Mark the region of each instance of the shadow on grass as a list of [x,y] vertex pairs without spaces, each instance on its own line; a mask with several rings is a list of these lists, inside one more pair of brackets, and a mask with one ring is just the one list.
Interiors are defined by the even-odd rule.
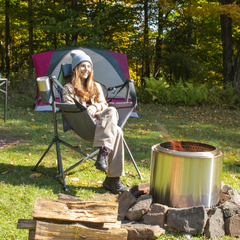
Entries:
[[[39,166],[38,169],[40,171],[48,174],[37,175],[38,172],[32,172],[34,166],[12,165],[0,163],[0,182],[14,186],[29,185],[35,188],[42,189],[46,189],[50,190],[55,194],[64,193],[75,197],[80,188],[84,190],[85,189],[88,191],[99,194],[104,194],[108,192],[102,187],[98,187],[78,186],[72,185],[68,180],[66,184],[69,190],[65,192],[63,186],[55,176],[57,175],[57,168],[55,167],[48,168],[43,166]],[[84,181],[84,178],[79,180]],[[34,175],[32,174],[37,173]]]

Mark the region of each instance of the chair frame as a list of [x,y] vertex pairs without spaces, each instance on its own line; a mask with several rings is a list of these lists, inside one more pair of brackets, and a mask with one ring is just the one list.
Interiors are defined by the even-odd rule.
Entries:
[[[99,153],[99,149],[98,149],[90,154],[88,154],[84,152],[80,149],[75,147],[59,138],[57,126],[57,119],[56,115],[57,111],[57,107],[60,107],[61,105],[55,101],[54,87],[58,86],[58,87],[62,85],[57,81],[55,76],[49,76],[50,82],[51,82],[52,104],[51,102],[53,115],[54,131],[54,137],[49,145],[35,166],[32,170],[34,172],[39,172],[56,178],[63,186],[64,191],[68,191],[68,188],[65,182],[65,174],[82,163],[89,159],[96,161],[96,160],[95,156]],[[37,169],[40,164],[50,149],[55,143],[56,145],[57,162],[58,174],[54,176],[45,172],[40,171]],[[60,144],[62,144],[69,148],[83,155],[85,157],[84,158],[70,167],[65,170],[64,171],[63,166],[61,154]],[[123,137],[123,142],[129,154],[133,164],[134,164],[135,169],[136,169],[141,180],[143,180],[143,178],[140,172],[128,146],[124,138]],[[120,124],[123,126],[124,125],[126,121]],[[129,92],[129,88],[127,91],[127,96]]]

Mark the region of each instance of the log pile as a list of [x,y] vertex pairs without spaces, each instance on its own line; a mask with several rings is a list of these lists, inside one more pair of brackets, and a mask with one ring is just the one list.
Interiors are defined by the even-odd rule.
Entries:
[[43,198],[38,198],[36,199],[32,214],[33,219],[18,219],[17,229],[29,229],[29,240],[37,239],[35,240],[54,239],[58,240],[63,239],[99,239],[126,240],[129,232],[125,229],[121,228],[121,222],[117,221],[118,213],[118,203],[114,202],[86,201],[77,198],[62,194],[59,194],[58,200]]

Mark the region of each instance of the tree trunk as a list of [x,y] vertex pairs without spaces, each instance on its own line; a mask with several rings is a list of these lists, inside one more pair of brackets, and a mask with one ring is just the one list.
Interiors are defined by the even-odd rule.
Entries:
[[5,24],[6,32],[5,45],[5,49],[6,57],[5,55],[6,67],[6,72],[7,78],[10,71],[10,63],[9,56],[10,40],[10,34],[9,19],[8,12],[10,8],[9,0],[6,0],[5,13]]
[[240,89],[240,38],[238,42],[237,54],[234,66],[234,77],[233,81],[235,86],[235,88],[238,92]]
[[155,65],[154,76],[156,79],[159,75],[161,65],[162,57],[162,40],[161,36],[163,32],[163,15],[161,7],[159,7],[158,12],[159,10],[158,17],[158,35],[156,41],[156,54]]
[[[143,66],[144,72],[142,77],[150,77],[150,69],[149,52],[149,38],[148,33],[149,35],[148,18],[148,0],[145,0],[144,3],[144,24],[145,22],[144,29],[144,54],[143,59],[144,57]],[[141,84],[144,85],[145,83],[144,79],[142,78]]]
[[[233,70],[234,62],[233,49],[232,30],[232,19],[228,16],[224,14],[222,14],[221,16],[220,14],[221,28],[222,43],[223,53],[223,71],[224,83],[231,82],[233,81]],[[220,0],[220,3],[224,5],[231,4],[233,3],[233,0]]]
[[70,35],[68,34],[67,33],[65,38],[66,46],[67,48],[69,44]]
[[[187,54],[189,58],[191,56],[189,56],[190,54],[191,44],[192,40],[191,42],[192,36],[192,17],[189,17],[188,20],[187,35]],[[188,80],[190,77],[190,71],[188,67],[186,65],[186,79]]]
[[32,0],[28,0],[28,8],[29,24],[29,75],[30,79],[32,77],[33,69],[33,62],[32,58],[33,52],[33,28],[32,11]]
[[[72,0],[72,10],[75,11],[77,10],[77,1],[76,0]],[[77,41],[78,35],[79,34],[75,33],[73,34],[72,35],[72,41],[76,43]],[[73,28],[76,29],[77,27],[74,22],[73,24]]]

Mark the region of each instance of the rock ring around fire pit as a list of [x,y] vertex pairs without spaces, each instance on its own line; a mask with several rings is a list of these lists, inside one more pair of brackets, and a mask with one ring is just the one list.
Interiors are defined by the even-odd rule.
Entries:
[[163,204],[168,206],[182,208],[203,205],[208,208],[213,206],[219,203],[222,177],[223,155],[222,151],[210,145],[202,143],[182,141],[176,141],[172,142],[166,142],[152,146],[151,163],[150,193],[153,197],[153,202]]

